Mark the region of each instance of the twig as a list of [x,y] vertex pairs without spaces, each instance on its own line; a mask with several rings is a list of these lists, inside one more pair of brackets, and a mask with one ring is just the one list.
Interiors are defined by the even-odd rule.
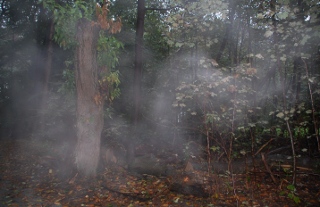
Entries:
[[289,123],[289,122],[290,121],[286,120],[287,129],[289,133],[291,145],[292,150],[293,162],[293,172],[292,183],[295,187],[296,181],[296,156],[294,144],[294,140],[293,137]]
[[262,160],[264,164],[266,169],[269,173],[274,183],[276,183],[276,180],[267,163],[265,158],[264,153],[261,153]]
[[261,152],[263,148],[264,149],[272,140],[273,142],[274,138],[271,138],[270,140],[261,147],[260,148],[254,155],[255,156]]
[[[304,167],[296,166],[296,169],[308,171],[312,171],[314,169]],[[282,164],[279,166],[285,169],[293,168],[293,166],[291,165]]]
[[266,154],[270,155],[280,152],[282,152],[283,151],[291,148],[291,145],[286,145],[288,146],[281,147],[270,151]]
[[308,87],[310,95],[312,110],[312,117],[315,130],[315,133],[318,146],[318,152],[320,152],[320,146],[319,133],[317,121],[316,116],[316,112],[314,104],[313,94],[311,85],[309,80],[309,76],[308,67],[304,59],[302,57],[301,59],[303,62],[305,67],[307,79]]

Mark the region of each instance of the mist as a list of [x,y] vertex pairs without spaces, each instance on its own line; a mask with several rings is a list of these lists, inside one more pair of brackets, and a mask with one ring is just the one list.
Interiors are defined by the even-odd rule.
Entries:
[[[124,206],[137,205],[164,206],[207,205],[230,206],[251,204],[256,205],[273,205],[277,199],[282,205],[317,205],[320,201],[316,199],[318,180],[320,143],[319,138],[319,11],[319,3],[313,1],[283,2],[272,1],[268,2],[254,1],[246,2],[194,0],[165,1],[141,0],[128,2],[123,0],[105,1],[99,4],[95,1],[32,1],[2,0],[0,4],[0,140],[1,179],[0,205],[56,206],[105,205]],[[262,194],[271,188],[270,197]]]

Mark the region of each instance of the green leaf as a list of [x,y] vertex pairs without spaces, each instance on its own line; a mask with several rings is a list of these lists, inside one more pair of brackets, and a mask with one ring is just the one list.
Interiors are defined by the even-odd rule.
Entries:
[[310,36],[308,35],[304,35],[304,36],[300,43],[301,45],[305,45],[308,40],[309,38],[310,40]]
[[279,118],[283,118],[284,117],[284,113],[282,112],[278,113],[276,116]]
[[278,13],[277,16],[280,20],[286,19],[288,16],[288,12],[280,12],[282,13]]
[[273,31],[268,30],[268,31],[265,32],[264,36],[268,38],[269,37],[273,35]]
[[220,147],[218,146],[212,146],[210,149],[214,152],[221,150],[220,149]]
[[285,191],[281,191],[280,194],[280,196],[284,196],[286,193]]
[[290,185],[287,186],[287,189],[291,191],[294,191],[295,190],[295,186],[290,184]]
[[301,202],[299,197],[298,196],[294,196],[294,198],[293,199],[296,204],[299,204]]
[[278,4],[279,3],[280,4],[284,4],[285,5],[289,4],[290,0],[279,0]]
[[257,15],[257,19],[263,19],[264,18],[264,14],[262,13],[258,13]]
[[248,123],[249,127],[255,127],[257,125],[254,123]]
[[312,83],[314,82],[313,78],[309,78],[308,80],[311,84]]
[[181,47],[185,44],[184,43],[180,43],[178,42],[174,45],[177,47]]
[[291,115],[292,114],[295,112],[295,108],[291,108],[290,111]]
[[312,112],[312,110],[308,110],[307,109],[306,114],[311,114]]
[[193,43],[189,43],[186,45],[190,48],[192,48],[196,45]]

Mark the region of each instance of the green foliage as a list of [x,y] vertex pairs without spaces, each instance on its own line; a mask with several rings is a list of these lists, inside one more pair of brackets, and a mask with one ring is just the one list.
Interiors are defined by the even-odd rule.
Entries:
[[119,97],[121,93],[119,86],[120,82],[119,75],[119,70],[112,71],[117,65],[119,61],[118,57],[119,57],[120,50],[124,48],[123,43],[122,43],[114,37],[110,36],[106,36],[101,30],[98,42],[98,64],[102,69],[99,75],[99,80],[100,88],[104,91],[102,95],[110,102]]
[[[314,1],[306,1],[300,4],[290,1],[276,1],[274,8],[270,8],[270,2],[253,1],[249,2],[239,1],[234,7],[231,0],[229,5],[224,1],[213,1],[208,7],[214,6],[219,11],[208,12],[202,5],[205,1],[200,0],[195,2],[183,1],[175,1],[175,5],[180,5],[178,9],[166,15],[165,21],[168,26],[164,31],[166,41],[170,48],[173,74],[178,76],[179,84],[176,88],[176,95],[172,106],[182,113],[183,123],[203,133],[205,129],[209,131],[209,137],[227,144],[231,139],[247,141],[249,136],[255,137],[255,144],[261,144],[261,135],[289,137],[289,133],[286,129],[286,121],[293,126],[295,138],[306,138],[314,126],[311,126],[313,111],[318,115],[317,110],[313,110],[311,106],[310,93],[319,101],[318,93],[319,83],[319,74],[317,70],[319,62],[315,63],[314,59],[318,50],[317,45],[319,41],[319,5]],[[225,40],[225,51],[218,65],[227,65],[233,67],[214,69],[205,57],[213,58]],[[306,68],[314,72],[311,78],[305,75]],[[297,56],[302,58],[301,63],[296,63]],[[312,84],[312,91],[308,89],[308,84]],[[234,8],[234,16],[230,16]],[[221,9],[217,4],[222,5]]]
[[119,97],[121,93],[119,86],[120,82],[119,75],[119,71],[115,71],[107,74],[106,74],[99,79],[100,88],[105,89],[106,89],[103,93],[103,94],[107,100],[111,103],[114,99]]
[[96,5],[95,1],[89,1],[79,0],[69,3],[62,5],[57,3],[53,0],[39,0],[39,3],[43,3],[44,7],[54,12],[55,31],[54,40],[62,47],[66,49],[73,48],[76,44],[75,39],[76,31],[76,27],[77,21],[81,18],[86,18],[92,20],[94,17]]
[[[248,65],[243,65],[233,69],[233,75],[209,68],[205,64],[201,75],[198,75],[198,80],[191,82],[183,82],[176,88],[176,99],[173,104],[174,107],[179,108],[179,111],[183,111],[187,115],[180,121],[186,125],[193,120],[204,120],[198,123],[199,131],[209,136],[209,139],[213,139],[219,144],[216,146],[211,146],[210,149],[215,153],[220,153],[221,149],[225,151],[229,143],[241,138],[245,138],[248,131],[253,128],[264,125],[263,121],[257,119],[257,115],[262,109],[256,106],[252,100],[257,96],[256,91],[251,87],[256,78],[256,69],[248,67]],[[236,157],[241,154],[245,156],[245,150],[239,154],[237,151],[227,154],[231,157]],[[240,148],[241,143],[235,142]],[[191,128],[192,126],[187,127]]]
[[118,56],[119,58],[120,49],[123,49],[124,47],[123,43],[122,43],[114,37],[112,36],[106,36],[102,30],[100,34],[98,42],[98,62],[100,66],[105,66],[108,68],[115,68],[119,61]]
[[[206,120],[204,124],[210,124],[225,132],[226,126],[231,126],[232,122],[236,121],[238,123],[234,129],[244,127],[248,128],[253,123],[249,122],[250,114],[253,114],[260,109],[251,104],[251,100],[255,94],[255,92],[250,86],[255,76],[255,69],[243,66],[238,68],[233,76],[222,73],[218,71],[205,73],[200,77],[198,81],[191,83],[182,82],[176,90],[176,100],[173,104],[174,107],[179,107],[193,116],[200,116],[204,115]],[[201,114],[198,113],[200,107]],[[227,134],[231,131],[227,130]]]
[[[231,1],[212,1],[208,0],[190,1],[179,0],[170,2],[167,8],[171,8],[169,12],[147,10],[146,15],[144,39],[145,59],[144,81],[149,83],[143,84],[143,90],[152,92],[146,95],[146,103],[153,103],[154,94],[158,94],[160,88],[171,94],[161,100],[170,99],[176,87],[175,99],[172,104],[173,108],[183,114],[179,119],[201,132],[208,128],[210,137],[220,139],[225,146],[233,139],[247,142],[249,136],[254,136],[255,145],[263,144],[262,135],[286,136],[287,132],[284,128],[285,121],[289,121],[293,126],[295,137],[306,137],[313,133],[310,126],[311,110],[308,87],[307,83],[311,83],[316,102],[319,101],[319,76],[314,63],[319,34],[318,18],[319,12],[319,5],[314,1],[304,1],[300,6],[292,1],[278,1],[272,10],[268,1],[239,1],[234,7]],[[134,56],[133,51],[134,33],[136,17],[135,2],[119,1],[112,1],[111,12],[121,12],[124,17],[123,21],[126,26],[125,31],[133,37],[121,37],[126,46],[119,42],[116,38],[107,36],[101,31],[98,46],[98,61],[100,68],[104,67],[100,74],[100,84],[107,93],[105,97],[109,102],[120,95],[119,84],[119,72],[117,68],[121,49],[126,49],[126,55],[130,57]],[[42,1],[46,8],[52,8],[55,13],[57,34],[54,39],[62,46],[66,48],[72,48],[75,44],[74,40],[76,19],[84,17],[92,20],[96,3],[80,1],[57,6],[54,0]],[[310,78],[304,74],[304,69],[301,65],[294,70],[294,61],[296,57],[303,57],[310,69]],[[225,38],[226,46],[218,64],[229,68],[219,68],[210,61],[214,59]],[[153,8],[164,6],[155,1],[147,1],[146,5]],[[131,71],[122,70],[121,75],[126,79],[132,76]],[[225,149],[220,145],[210,147],[212,151],[219,152]],[[234,8],[234,15],[231,20],[230,15]],[[283,86],[287,94],[281,93]],[[155,82],[159,82],[159,86],[155,86]],[[73,87],[70,83],[66,88]],[[64,72],[66,78],[69,72]],[[309,15],[311,20],[306,20]],[[226,36],[228,29],[230,33]]]
[[[296,189],[294,185],[289,185],[288,184],[287,189],[291,192],[287,193],[288,198],[292,199],[296,204],[299,204],[301,201],[299,197],[295,195],[295,193]],[[282,195],[286,194],[284,193],[286,192],[281,192]]]
[[154,63],[154,59],[155,60],[160,62],[167,57],[168,53],[168,46],[166,38],[163,34],[163,30],[167,29],[167,25],[163,24],[163,22],[164,16],[160,13],[157,11],[147,12],[146,17],[145,30],[144,34],[145,44],[146,48],[147,48],[153,52],[153,56],[150,64]]
[[60,88],[58,90],[59,93],[66,94],[75,94],[75,78],[74,71],[69,69],[65,69],[63,72],[63,77],[64,81]]
[[214,31],[218,29],[219,24],[218,23],[222,20],[226,18],[228,11],[228,2],[223,0],[216,1],[202,0],[190,2],[180,1],[175,1],[173,4],[178,7],[182,7],[184,9],[179,9],[174,12],[170,12],[170,14],[166,17],[165,22],[168,26],[166,34],[166,40],[168,45],[172,48],[180,49],[181,48],[195,48],[201,46],[207,48],[207,49],[214,45],[217,45],[218,41],[217,35]]
[[220,147],[218,146],[213,146],[209,148],[211,149],[209,150],[212,150],[214,152],[219,152],[220,151]]
[[[104,73],[104,74],[100,76],[99,82],[102,92],[105,88],[106,92],[105,90],[102,94],[103,96],[104,94],[107,101],[112,102],[114,99],[119,97],[121,93],[119,86],[120,82],[119,75],[119,71],[112,71],[114,72]],[[70,94],[71,96],[75,95],[75,82],[74,71],[67,68],[63,72],[63,77],[64,81],[61,86],[58,90],[58,92],[63,94],[67,96],[67,98]],[[70,61],[66,61],[66,65],[67,65],[72,63]]]
[[[96,8],[96,1],[87,1],[79,0],[64,4],[58,4],[53,0],[42,0],[38,3],[43,3],[44,7],[54,12],[55,32],[54,39],[59,45],[65,49],[70,49],[76,47],[76,25],[79,19],[84,18],[94,21]],[[115,68],[119,61],[118,57],[121,48],[123,48],[123,44],[114,37],[108,36],[104,31],[100,31],[97,50],[98,52],[98,62],[100,69],[99,78],[99,83],[104,96],[110,101],[114,100],[115,98],[119,97],[120,93],[119,84],[120,84],[119,75],[119,71],[111,71]],[[63,75],[65,82],[59,90],[59,92],[73,91],[75,86],[74,74],[72,70],[67,69],[63,71]],[[68,66],[73,63],[67,62]]]

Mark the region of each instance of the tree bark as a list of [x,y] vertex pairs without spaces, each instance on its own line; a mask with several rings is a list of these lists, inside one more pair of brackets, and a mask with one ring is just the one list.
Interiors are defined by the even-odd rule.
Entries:
[[36,122],[34,129],[36,126],[41,133],[45,130],[45,123],[46,121],[45,112],[48,108],[47,103],[48,95],[48,91],[49,81],[51,73],[52,68],[53,50],[53,43],[54,27],[54,23],[52,20],[50,23],[50,28],[48,36],[47,56],[47,57],[44,70],[44,75],[43,79],[44,79],[41,98],[40,111],[39,109],[40,115],[39,122]]
[[97,69],[98,69],[97,60],[97,44],[99,31],[99,27],[93,24],[88,20],[83,18],[78,21],[77,28],[77,42],[78,44],[76,50],[75,74],[77,94],[77,142],[75,154],[75,164],[80,174],[87,176],[95,176],[99,160],[101,132],[102,132],[104,120],[103,119],[103,102],[98,101],[99,93]]
[[54,23],[52,20],[50,23],[50,29],[48,37],[49,44],[48,42],[48,48],[47,53],[48,51],[47,58],[44,77],[44,85],[43,90],[46,96],[48,92],[48,89],[49,81],[50,77],[52,68],[53,50],[53,43],[54,27]]
[[144,28],[145,8],[145,0],[138,0],[137,18],[136,33],[135,54],[135,60],[134,81],[134,95],[135,102],[134,100],[135,106],[134,121],[134,125],[137,125],[141,117],[141,92],[142,72],[142,56],[143,38]]
[[[226,31],[219,49],[219,51],[216,57],[216,61],[219,62],[221,59],[224,51],[227,45],[228,41],[230,41],[230,38],[232,31],[233,24],[234,20],[235,10],[236,4],[232,2],[234,1],[229,1],[229,9],[230,7],[229,15],[229,21],[226,26]],[[230,58],[232,58],[231,55]]]
[[137,13],[136,33],[135,52],[135,59],[134,66],[135,64],[134,73],[134,87],[133,85],[134,93],[134,113],[132,118],[133,126],[132,133],[133,137],[129,140],[127,140],[126,147],[127,152],[126,157],[129,168],[133,162],[135,151],[135,143],[140,135],[140,131],[139,126],[141,119],[142,114],[141,111],[141,87],[142,79],[143,57],[143,40],[144,26],[145,10],[146,12],[145,4],[145,0],[138,0]]

